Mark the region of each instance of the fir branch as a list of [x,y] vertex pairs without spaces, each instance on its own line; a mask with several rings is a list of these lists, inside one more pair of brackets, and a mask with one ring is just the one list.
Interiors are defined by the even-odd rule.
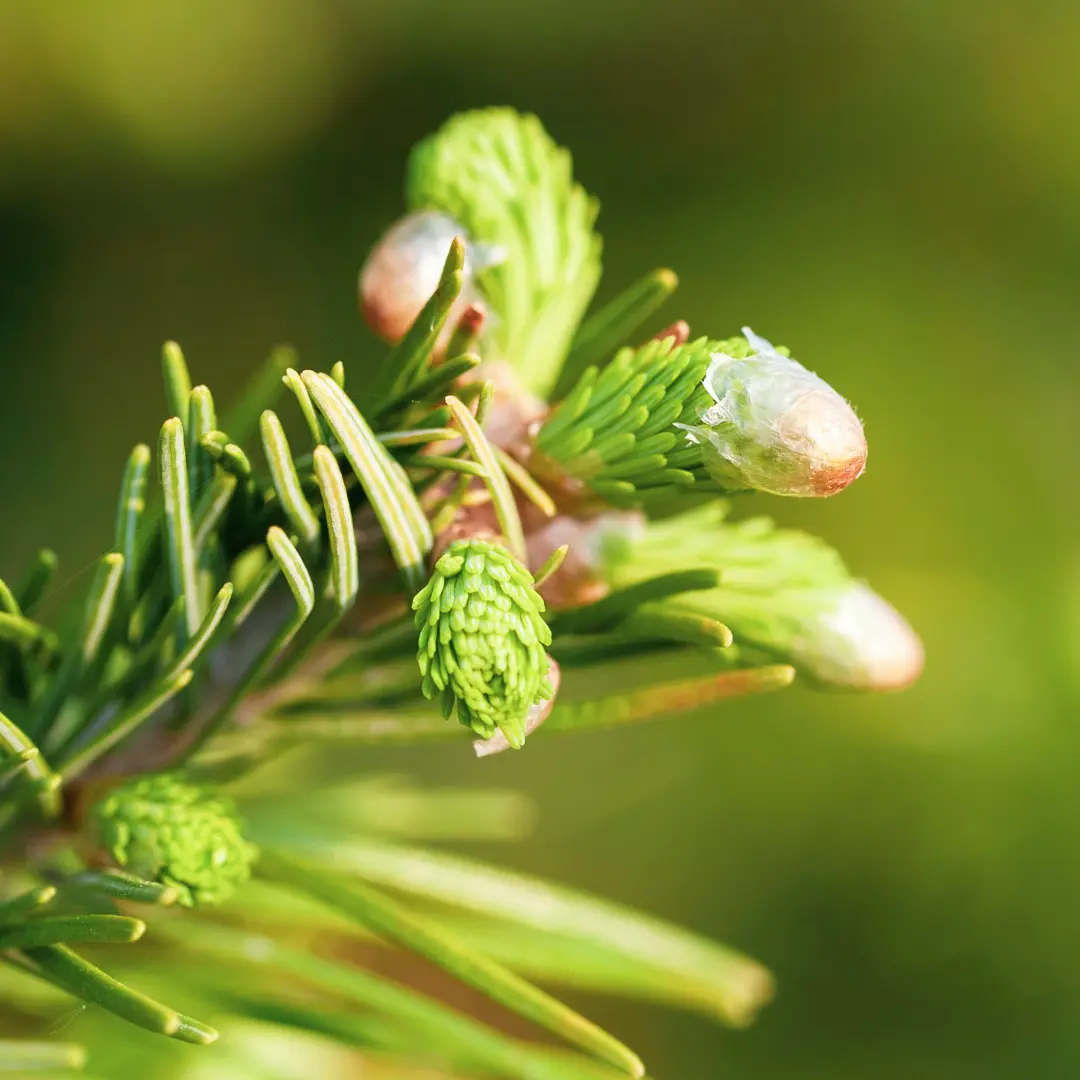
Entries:
[[[492,934],[489,941],[483,928],[471,936],[480,952],[501,952],[502,928],[512,926],[526,929],[534,946],[522,967],[539,966],[545,941],[574,944],[561,956],[569,971],[557,972],[552,965],[543,971],[574,984],[573,971],[588,968],[589,960],[577,961],[579,950],[599,949],[611,966],[620,958],[625,979],[633,969],[640,974],[635,985],[665,987],[665,994],[691,1000],[698,1007],[738,1027],[747,1024],[772,995],[772,980],[767,970],[749,957],[698,935],[632,909],[551,882],[472,861],[461,856],[357,836],[331,841],[308,835],[303,844],[306,857],[419,900],[478,915]],[[455,920],[455,928],[469,925]]]
[[340,614],[346,612],[354,603],[359,587],[358,553],[350,506],[344,479],[332,452],[325,446],[316,447],[314,462],[317,482],[322,495],[331,559],[331,579],[334,600]]
[[[275,981],[300,982],[334,995],[364,1015],[372,1011],[401,1025],[407,1036],[402,1047],[410,1057],[419,1049],[453,1055],[465,1067],[510,1080],[612,1080],[617,1074],[584,1058],[545,1058],[542,1049],[510,1038],[433,999],[387,979],[289,946],[267,937],[240,934],[203,924],[184,939],[186,944],[226,961],[230,966],[240,964],[271,976]],[[324,1016],[319,1029],[352,1040],[356,1029],[346,1021],[356,1019],[355,1011],[332,1025]],[[289,1014],[295,1021],[296,1013],[291,1008]],[[251,990],[246,997],[253,1004]]]
[[189,669],[169,679],[164,680],[152,687],[108,724],[106,729],[96,734],[83,746],[71,745],[60,752],[58,767],[64,780],[70,780],[78,776],[91,764],[110,750],[119,742],[148,720],[191,683],[193,674]]
[[208,387],[201,385],[194,388],[190,393],[188,410],[185,424],[186,442],[186,452],[189,471],[189,484],[191,492],[196,493],[201,492],[213,468],[211,459],[202,443],[204,437],[217,429],[217,412],[213,397]]
[[[237,680],[226,700],[202,726],[187,749],[187,756],[191,757],[234,716],[236,710],[247,695],[257,688],[274,663],[287,648],[314,610],[316,599],[315,587],[308,569],[292,541],[280,528],[274,526],[268,531],[267,544],[275,565],[287,582],[294,601],[294,610],[248,668]],[[256,582],[256,589],[261,586],[263,592],[269,584],[269,574]]]
[[179,898],[180,892],[175,886],[140,879],[134,875],[118,870],[85,870],[63,877],[63,889],[64,893],[87,894],[133,903],[166,906],[173,904]]
[[296,370],[289,368],[283,378],[284,384],[292,391],[307,425],[313,442],[317,445],[329,443],[329,436],[313,405],[308,389],[300,375]]
[[183,598],[187,633],[194,634],[201,620],[196,556],[191,522],[190,493],[184,430],[181,421],[175,417],[166,422],[161,431],[159,446],[159,452],[170,583],[174,599]]
[[520,518],[506,474],[498,457],[483,432],[479,422],[459,399],[451,395],[446,400],[465,441],[474,458],[483,469],[485,482],[490,492],[498,523],[511,551],[520,559],[525,559],[525,540]]
[[50,903],[56,895],[57,889],[50,885],[45,885],[30,890],[10,898],[0,901],[0,926],[18,922],[34,912],[37,908],[42,907]]
[[273,411],[267,410],[261,416],[260,427],[264,452],[270,471],[275,492],[290,524],[304,545],[310,548],[318,541],[320,529],[315,513],[304,494],[294,459],[281,421]]
[[[391,836],[504,840],[520,834],[522,800],[505,793],[299,791],[294,769],[251,771],[290,747],[333,754],[336,746],[467,741],[451,714],[483,739],[477,753],[523,745],[527,733],[612,728],[790,684],[795,668],[826,684],[875,689],[906,685],[922,666],[921,644],[899,614],[852,576],[828,546],[760,519],[731,524],[718,502],[670,518],[599,514],[604,502],[654,510],[653,496],[757,489],[797,495],[833,493],[859,474],[866,454],[860,423],[833,389],[758,336],[689,342],[684,323],[603,363],[676,286],[673,272],[654,271],[579,326],[600,274],[595,202],[572,180],[569,158],[533,119],[501,108],[458,116],[416,150],[409,169],[410,216],[391,229],[377,250],[382,299],[409,313],[376,375],[366,418],[345,389],[345,368],[303,370],[290,347],[275,349],[222,422],[210,387],[195,385],[176,342],[161,351],[167,417],[159,437],[160,502],[149,506],[150,448],[133,448],[119,489],[113,549],[99,561],[85,594],[53,621],[38,614],[57,561],[43,549],[16,590],[0,583],[0,837],[15,850],[13,883],[0,905],[0,952],[17,980],[94,1003],[130,1022],[190,1044],[211,1044],[217,1031],[136,991],[67,948],[72,943],[127,946],[146,928],[125,906],[209,905],[245,890],[234,913],[173,912],[158,923],[169,949],[129,949],[118,972],[177,985],[210,1007],[322,1034],[343,1046],[379,1047],[396,1063],[424,1054],[455,1070],[517,1080],[605,1080],[644,1073],[634,1052],[521,976],[680,1004],[742,1025],[770,996],[771,977],[749,958],[641,914],[534,879],[386,842]],[[334,947],[373,934],[429,958],[496,1001],[594,1056],[546,1049],[508,1038],[406,988],[300,948],[324,932]],[[77,1050],[0,1042],[0,1067],[77,1063]],[[314,448],[295,456],[272,404],[284,384],[296,400]],[[484,359],[510,363],[526,389],[546,395],[563,370],[555,409],[511,384],[467,377]],[[218,786],[233,778],[266,793],[249,826]],[[436,238],[440,247],[422,290],[379,258],[405,256],[413,272]],[[264,873],[283,888],[247,881],[257,853],[252,836],[272,848]],[[229,926],[238,912],[283,940],[254,937]],[[247,454],[257,433],[267,463],[260,473]],[[546,615],[539,586],[563,609]]]
[[171,341],[164,344],[162,351],[162,371],[165,388],[165,396],[169,414],[174,417],[187,418],[192,387],[190,375],[182,350],[176,342]]
[[19,760],[20,766],[26,773],[32,784],[42,792],[54,789],[57,783],[55,775],[49,767],[39,749],[16,724],[0,712],[0,749],[6,757]]
[[79,915],[71,916],[43,917],[8,929],[0,929],[0,949],[26,949],[61,944],[127,944],[137,941],[146,930],[146,924],[138,919],[114,915]]
[[701,384],[718,344],[703,338],[689,345],[675,346],[672,339],[650,342],[639,349],[622,349],[603,370],[588,369],[536,436],[536,449],[556,462],[567,474],[590,485],[603,498],[618,505],[631,505],[655,490],[690,488],[696,493],[721,491],[706,470],[700,449],[687,445],[676,424],[698,422],[700,412],[712,402]]
[[921,673],[923,654],[921,643],[899,613],[849,573],[838,553],[821,540],[795,530],[779,529],[766,517],[729,524],[723,505],[712,505],[649,525],[644,535],[633,541],[614,541],[608,552],[609,578],[617,584],[644,588],[658,570],[689,563],[712,568],[722,576],[716,587],[678,597],[667,603],[669,612],[691,612],[724,620],[742,640],[796,666],[806,676],[821,683],[855,689],[896,689],[907,685]]
[[0,1039],[0,1072],[43,1072],[47,1070],[80,1070],[86,1062],[86,1053],[83,1047],[69,1043]]
[[118,504],[115,537],[115,549],[123,558],[123,580],[125,601],[129,608],[133,607],[137,598],[140,561],[138,544],[139,532],[146,506],[146,498],[151,460],[150,446],[139,444],[132,450],[124,475]]

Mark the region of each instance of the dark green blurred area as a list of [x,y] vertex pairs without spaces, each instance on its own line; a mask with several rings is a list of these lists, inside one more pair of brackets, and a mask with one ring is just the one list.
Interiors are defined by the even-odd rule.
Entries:
[[458,108],[505,103],[535,112],[575,155],[577,176],[601,198],[606,270],[601,299],[656,265],[675,267],[684,284],[663,319],[686,318],[695,332],[729,336],[744,324],[786,345],[857,404],[871,440],[870,472],[847,494],[825,503],[761,502],[754,508],[822,533],[922,631],[928,672],[914,691],[885,699],[790,692],[651,727],[532,743],[525,752],[478,765],[465,749],[382,754],[357,766],[407,768],[433,780],[520,785],[539,801],[542,826],[529,844],[498,856],[681,920],[753,953],[776,971],[780,996],[751,1031],[730,1034],[700,1019],[588,1000],[587,1009],[639,1048],[660,1079],[855,1080],[1074,1077],[1080,1067],[1080,546],[1077,542],[1080,402],[1080,4],[904,1],[806,4],[621,0],[508,4],[276,0],[27,4],[0,3],[0,574],[12,578],[41,544],[60,551],[67,590],[110,538],[115,489],[131,444],[153,438],[163,416],[157,353],[166,337],[182,342],[194,373],[226,401],[275,342],[290,340],[313,366],[343,360],[356,383],[380,350],[356,315],[355,275],[371,241],[401,209],[400,182],[408,147]]

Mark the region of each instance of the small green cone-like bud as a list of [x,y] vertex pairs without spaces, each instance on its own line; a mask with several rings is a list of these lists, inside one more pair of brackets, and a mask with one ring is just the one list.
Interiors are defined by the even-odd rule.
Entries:
[[454,541],[439,559],[428,582],[412,601],[418,633],[418,660],[426,698],[440,695],[444,715],[448,718],[456,711],[459,721],[485,740],[501,730],[511,746],[519,749],[524,743],[530,707],[552,695],[546,646],[551,642],[550,630],[542,616],[545,604],[533,587],[533,576],[502,547],[475,538]]
[[873,691],[900,689],[915,681],[923,671],[923,645],[904,617],[868,586],[852,578],[837,553],[821,540],[795,530],[777,529],[769,519],[757,518],[731,524],[724,521],[724,507],[710,506],[648,525],[645,536],[638,539],[616,538],[608,550],[609,576],[615,585],[627,585],[676,569],[712,566],[721,572],[721,585],[716,589],[684,594],[664,604],[670,609],[688,611],[718,619],[732,629],[737,643],[753,646],[792,663],[803,675],[822,685]]
[[175,887],[179,893],[179,902],[187,906],[217,904],[229,898],[249,877],[259,850],[243,836],[242,827],[231,801],[204,787],[187,782],[174,773],[137,778],[113,790],[97,804],[92,814],[101,843],[118,866],[142,878]]
[[702,383],[714,403],[701,412],[698,424],[677,424],[686,430],[688,439],[701,446],[705,465],[711,476],[725,487],[754,489],[787,496],[829,496],[840,491],[863,473],[868,449],[861,423],[852,408],[831,386],[745,327],[743,333],[753,351],[748,357],[715,353]]

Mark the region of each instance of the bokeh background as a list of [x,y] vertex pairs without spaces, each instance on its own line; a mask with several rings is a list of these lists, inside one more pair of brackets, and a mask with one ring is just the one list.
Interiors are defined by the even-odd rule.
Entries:
[[533,839],[497,858],[625,899],[736,944],[774,968],[780,995],[751,1031],[732,1033],[659,1010],[586,1000],[588,1011],[630,1039],[665,1080],[749,1076],[762,1080],[947,1080],[1075,1076],[1080,1068],[1080,521],[1080,4],[1057,2],[626,0],[425,3],[418,0],[130,0],[0,3],[0,573],[9,576],[43,543],[60,551],[69,590],[110,536],[114,494],[129,446],[153,435],[163,415],[157,352],[166,337],[181,341],[196,375],[226,400],[273,344],[287,339],[318,367],[341,359],[357,382],[380,351],[356,315],[355,274],[371,241],[399,211],[407,149],[457,108],[503,103],[534,111],[575,155],[577,175],[601,199],[606,271],[601,300],[652,266],[674,266],[684,285],[662,315],[720,337],[745,324],[787,345],[857,404],[871,439],[870,471],[849,493],[823,504],[760,500],[756,508],[821,532],[921,629],[930,657],[922,684],[899,697],[865,698],[792,691],[650,727],[533,743],[527,752],[483,765],[453,750],[380,755],[376,763],[440,782],[518,784],[536,799],[542,818]]

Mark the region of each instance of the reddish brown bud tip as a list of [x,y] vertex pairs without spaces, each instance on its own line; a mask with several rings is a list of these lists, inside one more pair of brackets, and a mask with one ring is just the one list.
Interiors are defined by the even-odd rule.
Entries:
[[[379,337],[393,345],[401,340],[438,286],[448,249],[463,230],[450,218],[435,211],[423,211],[403,217],[385,233],[370,254],[361,271],[358,284],[360,309],[366,322]],[[471,273],[466,262],[466,281]],[[458,303],[464,305],[468,300],[459,297]]]
[[688,323],[683,320],[678,320],[663,330],[654,335],[652,340],[661,341],[670,338],[674,339],[673,345],[677,347],[683,345],[689,340],[690,334],[690,328]]
[[462,336],[470,338],[477,336],[482,328],[486,318],[486,310],[480,302],[472,302],[462,312],[457,322],[456,333]]
[[867,447],[865,438],[861,439],[861,446],[849,446],[849,456],[845,459],[833,460],[827,467],[814,470],[811,482],[815,494],[821,496],[831,496],[841,491],[865,472],[867,456]]

